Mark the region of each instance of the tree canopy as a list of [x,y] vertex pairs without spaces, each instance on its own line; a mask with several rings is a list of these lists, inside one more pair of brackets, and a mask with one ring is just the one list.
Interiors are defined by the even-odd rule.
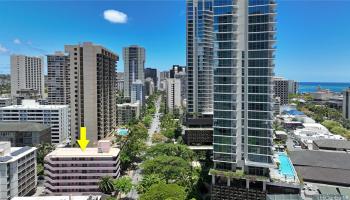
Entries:
[[185,145],[169,143],[159,143],[149,148],[146,152],[146,157],[148,157],[152,158],[163,155],[170,156],[174,156],[183,158],[185,160],[189,161],[193,161],[195,158],[195,153]]
[[105,194],[112,194],[110,193],[114,192],[113,178],[109,176],[103,176],[105,177],[101,177],[100,180],[98,184],[100,191],[104,193]]
[[152,185],[148,191],[142,195],[141,194],[140,200],[185,200],[186,198],[186,193],[184,188],[176,184],[169,184],[162,183],[158,184]]
[[137,190],[139,194],[142,194],[149,190],[149,189],[152,185],[161,183],[165,183],[165,181],[163,177],[157,174],[151,174],[149,175],[144,175],[142,179],[137,186]]
[[191,169],[189,162],[179,157],[169,156],[158,156],[154,158],[149,160],[147,160],[140,165],[143,170],[144,175],[157,174],[164,177],[167,182],[171,180],[177,180],[180,178],[179,174],[187,174]]
[[121,177],[113,181],[113,183],[115,190],[116,190],[124,194],[125,194],[129,193],[132,189],[133,185],[132,183],[132,179],[131,178],[127,176],[122,176],[124,177]]

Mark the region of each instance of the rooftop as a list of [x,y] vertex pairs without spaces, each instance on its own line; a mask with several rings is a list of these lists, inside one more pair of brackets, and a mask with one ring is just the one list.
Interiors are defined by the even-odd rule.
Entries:
[[350,150],[350,141],[344,140],[343,140],[326,139],[322,140],[315,140],[312,142],[316,143],[314,144],[320,148],[326,148],[343,149]]
[[135,106],[135,107],[139,106],[139,102],[135,102],[137,103],[129,103],[117,104],[117,107],[131,106]]
[[83,151],[79,148],[57,148],[57,149],[46,156],[51,157],[107,157],[116,156],[119,154],[120,150],[117,148],[110,148],[109,152],[99,152],[99,148],[86,148],[85,151]]
[[12,162],[36,150],[36,148],[34,147],[27,147],[29,146],[21,147],[11,147],[11,143],[9,142],[0,142],[0,163],[5,163]]
[[36,132],[45,130],[51,128],[50,126],[32,122],[0,122],[0,132],[32,132],[36,131]]
[[315,151],[290,151],[290,157],[295,168],[303,178],[304,181],[324,183],[328,184],[339,185],[350,186],[350,154],[343,152],[316,151]]
[[64,108],[68,108],[68,105],[41,105],[37,102],[34,100],[25,99],[22,101],[22,105],[13,105],[1,108],[2,110],[13,109],[55,109]]

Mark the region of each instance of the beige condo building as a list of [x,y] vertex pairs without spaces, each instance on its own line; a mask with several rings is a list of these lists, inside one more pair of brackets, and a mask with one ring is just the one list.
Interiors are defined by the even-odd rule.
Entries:
[[70,45],[65,45],[65,52],[68,53],[70,69],[70,97],[71,119],[71,124],[72,144],[79,138],[79,131],[81,126],[87,127],[87,138],[90,142],[91,146],[95,145],[97,141],[105,137],[116,125],[116,100],[115,96],[116,68],[116,64],[119,59],[118,55],[102,46],[93,44],[89,42],[82,43],[84,44]]

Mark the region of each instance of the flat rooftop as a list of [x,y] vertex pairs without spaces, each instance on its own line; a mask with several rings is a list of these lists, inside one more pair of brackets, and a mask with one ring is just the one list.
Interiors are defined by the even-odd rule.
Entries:
[[68,105],[41,105],[37,102],[34,100],[26,100],[26,99],[22,101],[22,105],[13,105],[0,108],[3,110],[21,109],[34,109],[32,110],[39,109],[55,109],[64,108],[68,108]]
[[350,141],[344,140],[343,140],[326,139],[322,140],[315,140],[312,142],[316,143],[314,144],[320,148],[324,148],[341,149],[345,149],[349,150],[350,148]]
[[0,132],[26,132],[41,131],[52,128],[50,126],[41,124],[42,123],[26,122],[0,122]]
[[99,153],[98,148],[86,148],[85,151],[83,151],[79,148],[58,148],[46,156],[57,157],[107,157],[116,156],[119,154],[120,150],[117,148],[110,148],[109,152],[100,152]]
[[8,154],[3,155],[5,156],[0,156],[0,163],[6,163],[13,162],[34,151],[38,148],[34,147],[30,147],[26,146],[24,147],[11,147],[10,149],[10,153]]
[[308,150],[306,151],[291,151],[289,155],[295,168],[298,172],[302,176],[304,181],[322,183],[333,185],[337,185],[350,186],[350,154],[343,152],[317,151],[312,151]]

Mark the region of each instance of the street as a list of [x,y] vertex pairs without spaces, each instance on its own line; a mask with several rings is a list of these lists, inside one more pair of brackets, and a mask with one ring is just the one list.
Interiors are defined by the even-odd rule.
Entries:
[[148,131],[149,136],[147,141],[147,145],[150,146],[152,145],[152,137],[155,132],[159,132],[160,130],[160,114],[159,112],[161,99],[159,97],[156,102],[156,112],[153,117],[153,120],[150,127]]
[[[160,114],[159,112],[161,99],[159,97],[156,102],[156,113],[154,114],[152,122],[149,129],[148,130],[148,134],[149,136],[147,141],[146,142],[147,146],[151,146],[152,144],[152,137],[155,132],[159,132],[160,130],[160,122],[159,117],[160,119]],[[136,170],[132,170],[128,172],[128,176],[130,176],[134,185],[137,185],[138,182],[141,178],[141,171],[138,167],[140,163],[137,163],[137,168]],[[135,200],[139,198],[136,188],[133,188],[126,196],[127,199],[135,199]]]

